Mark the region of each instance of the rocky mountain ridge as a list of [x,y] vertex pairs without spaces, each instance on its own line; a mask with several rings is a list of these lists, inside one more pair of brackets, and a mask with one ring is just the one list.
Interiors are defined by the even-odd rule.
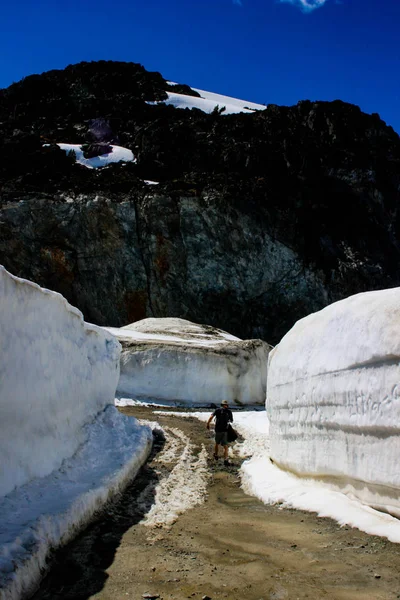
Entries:
[[[0,262],[13,273],[60,292],[84,312],[86,320],[105,325],[120,326],[145,317],[176,316],[222,328],[242,338],[260,337],[274,344],[297,319],[336,300],[356,292],[400,285],[399,242],[400,138],[375,115],[366,115],[357,107],[341,102],[300,102],[294,107],[271,106],[253,114],[225,115],[218,110],[211,114],[146,103],[165,99],[170,84],[158,73],[149,73],[138,64],[102,61],[95,63],[83,63],[38,76],[30,76],[0,93]],[[56,143],[117,143],[133,151],[137,163],[113,164],[101,169],[86,169],[60,150]],[[174,92],[196,95],[188,86],[174,87]],[[157,181],[159,185],[146,185],[145,180]]]

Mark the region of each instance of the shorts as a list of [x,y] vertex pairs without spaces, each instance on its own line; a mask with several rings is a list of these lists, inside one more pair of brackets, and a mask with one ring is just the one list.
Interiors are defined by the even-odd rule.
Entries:
[[227,438],[228,434],[225,430],[225,432],[215,432],[215,443],[219,445],[225,446],[228,445],[228,441]]

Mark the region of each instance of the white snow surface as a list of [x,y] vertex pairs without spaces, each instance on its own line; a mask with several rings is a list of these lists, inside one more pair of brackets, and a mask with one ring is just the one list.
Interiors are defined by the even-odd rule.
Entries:
[[172,318],[147,319],[119,329],[107,327],[107,330],[117,336],[123,346],[121,357],[121,372],[117,390],[117,396],[130,397],[141,400],[151,398],[172,404],[201,405],[226,399],[233,404],[264,404],[266,391],[267,359],[270,347],[260,340],[243,341],[228,333],[203,325],[198,325],[182,319]]
[[112,145],[112,152],[103,155],[90,158],[85,158],[80,144],[57,143],[57,145],[66,152],[74,151],[76,156],[76,162],[88,168],[98,168],[106,166],[112,163],[125,162],[131,162],[136,160],[131,150],[123,147]]
[[400,440],[400,288],[358,294],[336,303],[297,322],[270,355],[267,399],[267,408],[270,420],[271,456],[283,468],[305,477],[314,477],[329,481],[331,485],[370,506],[400,516],[400,477],[399,462]]
[[[321,517],[327,517],[336,520],[340,525],[355,527],[369,534],[388,538],[391,542],[400,543],[400,521],[391,515],[383,513],[363,504],[358,500],[336,490],[333,486],[314,479],[302,478],[281,469],[270,461],[269,435],[269,422],[266,411],[237,411],[233,410],[234,427],[243,438],[230,449],[230,454],[248,458],[240,468],[242,487],[246,493],[257,497],[266,504],[278,504],[284,508],[293,508],[317,513]],[[212,412],[169,412],[155,411],[155,414],[172,414],[182,417],[195,417],[206,423]]]
[[64,459],[73,455],[86,438],[81,426],[94,419],[97,414],[113,401],[119,374],[120,345],[112,335],[98,327],[84,322],[82,314],[68,303],[60,294],[44,289],[29,281],[15,277],[0,266],[0,293],[2,309],[0,316],[0,453],[1,457],[0,478],[0,497],[36,477],[44,477],[59,467]]
[[184,109],[188,108],[191,109],[196,108],[210,114],[218,105],[219,108],[226,107],[222,115],[241,113],[253,113],[260,110],[265,110],[266,106],[210,92],[194,88],[191,88],[200,94],[201,98],[172,92],[167,92],[168,96],[168,100],[157,102],[146,102],[149,104],[158,104],[163,103],[167,105],[172,105],[178,108]]
[[0,317],[0,506],[1,522],[0,545],[0,598],[9,600],[26,595],[38,581],[49,549],[68,538],[78,526],[85,522],[113,490],[117,490],[145,459],[151,443],[151,432],[147,429],[139,431],[138,425],[118,413],[112,405],[119,374],[120,345],[114,337],[100,328],[84,322],[81,312],[70,305],[61,295],[42,288],[32,282],[15,277],[0,266],[0,294],[2,305]]

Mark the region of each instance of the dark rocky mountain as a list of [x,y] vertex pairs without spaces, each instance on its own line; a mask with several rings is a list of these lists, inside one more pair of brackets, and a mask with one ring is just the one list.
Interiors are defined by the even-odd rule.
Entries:
[[[30,76],[0,92],[0,262],[13,273],[60,292],[93,323],[120,326],[150,316],[174,316],[219,327],[241,337],[260,337],[274,344],[298,318],[352,293],[400,285],[400,138],[377,114],[363,114],[358,107],[340,101],[318,102],[302,101],[291,107],[270,106],[263,112],[232,115],[179,109],[161,104],[152,106],[145,102],[165,99],[169,85],[159,73],[149,73],[139,64],[102,61],[69,66],[65,70]],[[114,143],[131,149],[138,161],[90,170],[80,165],[58,147],[55,142],[83,143],[88,157]],[[198,95],[187,86],[173,87],[174,92]],[[144,180],[158,180],[159,185],[145,185]]]

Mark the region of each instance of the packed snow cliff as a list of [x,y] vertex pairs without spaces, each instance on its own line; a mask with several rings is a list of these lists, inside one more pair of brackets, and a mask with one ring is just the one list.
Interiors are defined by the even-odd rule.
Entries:
[[108,327],[108,331],[116,335],[123,346],[121,358],[121,372],[117,391],[118,395],[139,398],[154,398],[172,403],[195,404],[219,403],[224,398],[232,404],[263,404],[265,400],[268,356],[271,346],[260,340],[242,340],[225,332],[209,326],[195,324],[183,319],[175,318],[149,318],[119,329]]
[[279,466],[304,477],[315,477],[329,482],[337,488],[371,506],[400,516],[400,472],[398,467],[400,436],[400,288],[355,295],[332,305],[297,322],[270,355],[267,392],[267,409],[270,421],[271,456]]
[[151,429],[139,426],[135,420],[124,417],[112,406],[119,373],[120,345],[114,337],[98,327],[85,323],[80,312],[69,304],[61,295],[42,288],[32,282],[14,277],[0,266],[0,294],[2,306],[0,317],[0,453],[1,457],[0,476],[0,598],[9,600],[26,595],[39,580],[49,549],[66,540],[116,491],[133,476],[146,458],[152,443]]

